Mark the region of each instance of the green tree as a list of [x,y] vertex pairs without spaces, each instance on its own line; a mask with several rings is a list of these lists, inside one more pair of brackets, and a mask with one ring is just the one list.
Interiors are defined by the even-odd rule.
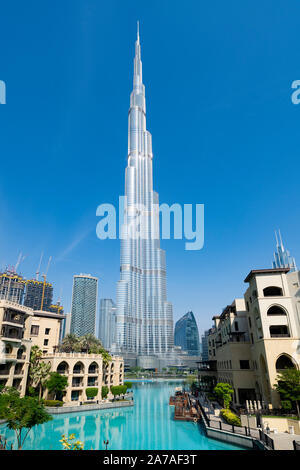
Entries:
[[106,385],[102,386],[102,399],[105,399],[107,396],[109,392],[109,390],[108,386],[104,386]]
[[299,400],[300,402],[300,371],[296,369],[292,368],[293,369],[287,369],[283,370],[278,374],[277,378],[277,382],[275,388],[280,395],[280,398],[285,401],[290,401],[295,403],[296,405],[298,418],[300,419]]
[[42,359],[43,353],[38,346],[34,345],[31,349],[30,358],[29,374],[29,378],[30,388],[32,387],[37,389],[38,393],[39,399],[41,399],[42,394],[45,383],[49,376],[51,365],[40,360]]
[[61,400],[66,389],[68,384],[68,378],[56,372],[50,372],[50,377],[45,384],[49,392],[54,394],[55,399],[60,400]]
[[14,390],[4,392],[0,393],[0,419],[4,419],[8,428],[14,430],[17,438],[17,443],[18,449],[22,449],[25,440],[29,432],[35,425],[42,424],[52,419],[51,415],[45,410],[44,406],[40,403],[38,399],[31,397],[26,397],[20,398],[19,394]]
[[93,397],[97,396],[98,392],[98,388],[96,387],[89,387],[91,388],[86,388],[86,394],[87,398],[95,398]]
[[234,391],[230,385],[226,383],[218,383],[214,389],[214,392],[219,399],[223,401],[224,407],[226,409],[228,409],[233,396]]
[[64,338],[62,342],[59,347],[60,352],[68,352],[66,353],[73,352],[80,352],[81,350],[81,346],[79,337],[75,334],[69,333]]

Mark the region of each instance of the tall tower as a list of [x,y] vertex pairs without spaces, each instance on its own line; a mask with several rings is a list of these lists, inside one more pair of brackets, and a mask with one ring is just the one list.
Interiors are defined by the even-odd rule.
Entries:
[[283,244],[281,234],[279,229],[278,232],[278,236],[276,231],[275,230],[276,246],[277,250],[274,254],[273,268],[290,268],[290,272],[297,271],[297,268],[295,260],[296,259],[291,256],[290,255],[290,251],[286,250]]
[[[173,316],[171,303],[167,302],[166,291],[166,276],[165,253],[160,247],[159,230],[158,194],[153,191],[152,148],[152,136],[146,128],[146,117],[145,88],[142,81],[142,68],[140,38],[138,28],[135,46],[133,89],[130,98],[130,103],[128,129],[128,162],[125,175],[125,192],[124,219],[121,231],[120,279],[117,288],[116,349],[126,356],[126,353],[138,356],[161,356],[171,351],[173,344]],[[139,226],[139,237],[133,230]]]
[[95,335],[96,331],[96,313],[98,289],[98,278],[94,277],[89,274],[81,274],[79,275],[74,275],[73,282],[72,302],[71,309],[71,321],[70,332],[79,336],[81,336],[90,333]]
[[187,351],[188,355],[195,356],[200,356],[200,347],[198,327],[193,313],[192,311],[188,312],[176,322],[174,334],[174,344],[177,346],[181,346],[182,350]]

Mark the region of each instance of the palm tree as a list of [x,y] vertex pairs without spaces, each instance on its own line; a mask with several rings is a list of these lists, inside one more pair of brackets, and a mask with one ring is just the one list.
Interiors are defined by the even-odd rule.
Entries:
[[80,336],[79,341],[81,346],[81,350],[84,352],[97,354],[100,350],[102,348],[102,344],[100,340],[90,333]]
[[30,360],[29,377],[31,385],[39,390],[39,399],[41,399],[44,384],[48,378],[50,372],[51,366],[50,364],[44,362],[40,360],[43,355],[43,351],[36,345],[31,348]]
[[79,337],[75,334],[69,333],[64,338],[61,344],[60,345],[59,350],[63,352],[80,352],[81,350],[81,346]]

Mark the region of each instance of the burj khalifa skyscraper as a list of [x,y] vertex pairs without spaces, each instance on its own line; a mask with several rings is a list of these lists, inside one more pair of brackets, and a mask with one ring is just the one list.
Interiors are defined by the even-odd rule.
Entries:
[[[145,89],[142,79],[141,47],[138,27],[135,49],[133,85],[133,90],[130,97],[130,106],[128,120],[128,162],[125,175],[125,194],[124,215],[121,233],[120,278],[117,287],[117,302],[115,344],[116,350],[126,356],[137,357],[139,365],[153,366],[157,365],[157,359],[165,357],[173,349],[173,319],[172,304],[167,301],[166,290],[166,273],[165,252],[160,248],[159,229],[158,194],[153,191],[153,170],[152,137],[146,127],[146,114]],[[135,235],[137,226],[139,235]]]

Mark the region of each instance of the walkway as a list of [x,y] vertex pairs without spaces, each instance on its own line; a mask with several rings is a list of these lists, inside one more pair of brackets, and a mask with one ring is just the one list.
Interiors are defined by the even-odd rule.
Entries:
[[[210,426],[214,428],[219,428],[221,420],[222,424],[222,429],[226,430],[226,426],[228,431],[230,431],[232,427],[224,422],[224,421],[219,415],[220,411],[222,408],[217,402],[213,402],[214,408],[211,403],[204,394],[202,394],[198,398],[205,411],[207,415],[210,420]],[[293,441],[295,440],[300,442],[300,436],[287,433],[276,433],[270,432],[269,436],[274,442],[274,450],[293,450]],[[251,436],[259,439],[259,428],[251,428]],[[236,432],[239,432],[239,429],[244,430],[236,426],[235,427]],[[245,434],[242,431],[241,434]]]

